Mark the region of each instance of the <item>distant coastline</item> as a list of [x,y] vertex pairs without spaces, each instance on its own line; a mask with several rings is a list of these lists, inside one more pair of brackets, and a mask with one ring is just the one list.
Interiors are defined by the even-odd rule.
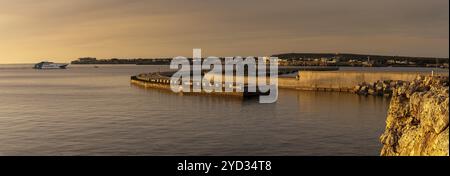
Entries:
[[[360,54],[345,54],[338,53],[334,54],[328,53],[287,53],[283,54],[271,55],[279,58],[278,63],[281,66],[339,66],[362,67],[430,67],[449,68],[449,58],[423,57],[397,56],[370,55]],[[94,57],[83,57],[71,62],[71,64],[124,64],[147,65],[169,65],[172,59],[173,58],[135,58],[129,59],[126,58],[98,59]]]

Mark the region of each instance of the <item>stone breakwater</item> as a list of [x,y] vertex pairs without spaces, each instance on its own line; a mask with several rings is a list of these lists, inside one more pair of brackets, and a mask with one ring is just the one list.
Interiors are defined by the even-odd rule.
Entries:
[[406,82],[393,90],[392,97],[388,113],[385,132],[381,135],[380,140],[383,145],[381,152],[381,156],[449,156],[449,76],[440,76],[430,77],[419,76],[414,81]]
[[[300,71],[295,78],[288,78],[281,76],[278,81],[279,83],[279,88],[283,88],[300,90],[323,91],[351,92],[355,90],[355,86],[357,86],[364,82],[368,84],[376,83],[379,81],[386,81],[393,82],[389,80],[394,80],[411,81],[415,79],[419,75],[430,75],[432,72],[417,72],[413,71],[405,72],[399,72],[391,71],[393,72],[369,71]],[[448,72],[444,73],[439,72],[438,75],[448,76]]]
[[361,95],[386,96],[388,97],[392,95],[393,91],[393,90],[406,84],[409,84],[409,82],[400,80],[380,80],[374,83],[367,83],[365,82],[361,83],[354,88],[351,92]]

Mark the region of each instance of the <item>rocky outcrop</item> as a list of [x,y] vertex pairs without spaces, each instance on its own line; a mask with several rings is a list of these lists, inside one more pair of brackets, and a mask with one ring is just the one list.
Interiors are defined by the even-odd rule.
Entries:
[[442,77],[420,76],[415,80],[397,87],[393,91],[387,119],[385,132],[381,135],[380,139],[383,146],[380,155],[387,156],[449,156],[449,77]]
[[391,96],[394,89],[401,86],[409,82],[407,82],[399,80],[395,81],[393,80],[381,80],[370,84],[365,82],[361,83],[354,87],[355,88],[351,91],[360,95],[366,95],[383,96],[387,96],[387,97]]

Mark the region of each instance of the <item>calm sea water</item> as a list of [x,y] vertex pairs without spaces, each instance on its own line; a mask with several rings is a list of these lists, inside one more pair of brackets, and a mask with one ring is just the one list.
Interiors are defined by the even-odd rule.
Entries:
[[165,70],[166,66],[101,66],[97,68],[90,66],[72,66],[66,70],[33,70],[30,65],[0,65],[0,155],[378,155],[381,147],[378,139],[384,128],[389,99],[380,97],[365,97],[347,93],[314,92],[286,90],[280,90],[278,102],[273,104],[260,104],[255,100],[242,100],[231,98],[204,96],[182,96],[168,92],[155,90],[145,90],[130,85],[129,80],[130,76],[138,73]]

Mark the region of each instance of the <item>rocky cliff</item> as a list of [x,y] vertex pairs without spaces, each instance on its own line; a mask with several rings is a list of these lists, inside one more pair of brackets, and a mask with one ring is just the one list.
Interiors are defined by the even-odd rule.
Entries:
[[382,156],[437,156],[449,156],[449,77],[426,77],[420,76],[415,80],[398,87],[393,91],[387,119],[385,132],[381,135],[380,139],[383,146],[381,153]]

